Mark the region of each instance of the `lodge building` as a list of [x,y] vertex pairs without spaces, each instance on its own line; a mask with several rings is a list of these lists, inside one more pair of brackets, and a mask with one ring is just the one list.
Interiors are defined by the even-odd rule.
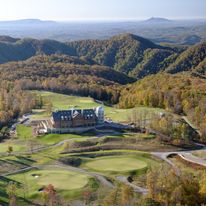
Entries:
[[46,121],[41,121],[41,126],[43,133],[68,133],[85,131],[94,128],[98,125],[102,125],[104,122],[104,108],[101,106],[96,108],[90,109],[76,109],[62,110],[53,112],[50,119]]

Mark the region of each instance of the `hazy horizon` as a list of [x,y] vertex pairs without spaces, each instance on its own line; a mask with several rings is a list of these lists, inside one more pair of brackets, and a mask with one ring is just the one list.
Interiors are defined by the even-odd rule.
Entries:
[[57,0],[29,0],[8,0],[1,3],[0,12],[0,21],[6,21],[28,19],[37,19],[59,21],[133,21],[144,20],[153,17],[157,17],[177,20],[200,19],[206,19],[205,9],[206,7],[206,0],[172,0],[126,0],[128,1],[120,0]]
[[205,18],[171,18],[164,17],[152,16],[151,17],[139,19],[126,18],[112,19],[78,19],[67,19],[63,20],[49,19],[31,18],[27,18],[11,19],[0,20],[0,22],[9,22],[16,21],[33,20],[48,21],[52,21],[60,23],[64,23],[69,22],[67,23],[78,22],[139,22],[148,20],[152,18],[157,18],[165,19],[173,21],[197,21],[206,20],[206,16]]

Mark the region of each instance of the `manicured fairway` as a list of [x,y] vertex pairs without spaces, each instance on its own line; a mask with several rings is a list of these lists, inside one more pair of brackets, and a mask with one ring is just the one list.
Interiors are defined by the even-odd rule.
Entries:
[[[39,91],[31,91],[34,93],[43,97],[43,99],[51,101],[53,106],[53,110],[64,109],[68,109],[72,107],[77,108],[91,108],[96,107],[101,105],[93,100],[95,99],[88,97],[82,97],[67,95],[60,94],[51,92]],[[104,106],[105,112],[105,117],[113,120],[114,121],[123,122],[128,121],[128,117],[130,116],[133,111],[133,109],[119,109],[114,107]],[[157,112],[164,111],[161,109],[155,108],[141,107],[137,107],[136,110],[141,113],[142,112],[146,113],[148,116]],[[44,109],[40,110],[32,110],[35,114],[30,118],[34,119],[38,119],[47,118],[51,115],[47,114]]]
[[31,171],[27,173],[11,176],[11,178],[17,181],[22,182],[23,179],[26,179],[29,184],[33,188],[30,188],[31,193],[38,193],[39,189],[50,184],[52,184],[56,189],[61,190],[73,190],[80,189],[87,185],[87,184],[89,180],[89,176],[79,173],[71,171],[50,169],[52,170],[41,170]]
[[142,169],[146,167],[147,167],[147,163],[142,160],[138,159],[134,157],[121,157],[110,156],[112,157],[94,158],[96,159],[85,164],[86,167],[96,170],[101,171],[107,171],[122,172],[135,170]]

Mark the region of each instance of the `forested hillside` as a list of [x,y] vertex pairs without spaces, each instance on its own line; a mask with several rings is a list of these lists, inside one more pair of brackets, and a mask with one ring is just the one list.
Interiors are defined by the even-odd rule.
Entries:
[[68,58],[76,59],[75,64],[86,64],[107,66],[115,70],[139,79],[151,74],[155,74],[161,71],[165,71],[171,73],[176,73],[184,71],[189,71],[198,72],[204,75],[205,69],[206,43],[202,43],[191,47],[169,46],[161,46],[141,37],[130,34],[122,34],[106,40],[86,40],[64,43],[52,40],[16,39],[5,36],[0,36],[0,63],[4,63],[12,61],[22,61],[37,55],[43,54],[47,55],[58,54],[70,56]]
[[[160,65],[163,60],[168,57],[174,53],[173,49],[168,47],[164,47],[157,45],[150,41],[141,37],[130,34],[125,34],[116,36],[108,40],[89,40],[73,42],[69,43],[69,44],[76,52],[79,56],[85,56],[91,59],[93,59],[100,64],[103,65],[109,66],[113,68],[118,71],[123,72],[127,74],[130,74],[135,77],[142,77],[149,73],[156,73],[160,69]],[[149,67],[153,64],[155,65],[148,71]]]
[[4,63],[12,61],[18,61],[25,60],[33,56],[40,54],[44,54],[48,55],[55,54],[63,54],[67,55],[85,58],[92,64],[98,64],[110,67],[118,71],[126,73],[131,75],[135,77],[141,78],[148,74],[158,73],[157,72],[162,69],[162,64],[166,58],[178,53],[174,48],[157,45],[150,41],[141,37],[130,34],[123,34],[112,38],[107,40],[86,40],[73,42],[63,43],[51,40],[46,40],[24,39],[20,40],[16,39],[11,39],[8,37],[4,37],[0,38],[0,54],[0,63]]
[[205,125],[206,117],[206,80],[197,77],[193,77],[187,74],[178,74],[174,75],[170,74],[159,74],[155,75],[152,75],[141,80],[129,86],[122,91],[119,104],[120,108],[131,108],[139,105],[155,107],[163,108],[182,115],[187,115],[192,122],[202,130],[202,134],[206,135]]
[[[107,40],[87,40],[65,43],[58,42],[52,40],[16,39],[5,36],[0,37],[0,63],[14,61],[0,65],[0,77],[1,81],[15,82],[22,89],[32,89],[56,91],[62,93],[89,96],[115,104],[119,102],[120,92],[121,96],[119,106],[126,108],[141,105],[166,108],[174,111],[178,113],[185,113],[195,122],[197,126],[202,127],[206,112],[205,103],[205,79],[191,76],[199,76],[204,77],[206,70],[206,43],[202,43],[191,47],[161,46],[141,37],[130,34],[123,34]],[[142,78],[144,78],[121,92],[126,85]],[[150,77],[145,76],[157,73],[161,73]],[[182,74],[181,71],[186,71],[187,74]],[[181,73],[176,75],[167,74]],[[25,61],[19,61],[26,59]]]
[[23,89],[41,89],[59,92],[62,93],[73,94],[85,96],[91,96],[95,98],[113,103],[117,103],[122,85],[134,82],[136,80],[129,77],[124,74],[118,72],[107,67],[95,65],[87,65],[85,61],[70,57],[58,55],[54,55],[48,56],[44,55],[40,55],[24,61],[18,62],[8,63],[0,66],[0,79],[18,83]]
[[180,55],[178,57],[174,62],[170,64],[166,70],[167,72],[172,73],[176,73],[184,71],[189,71],[198,72],[205,75],[206,69],[205,71],[206,63],[206,42],[190,47]]
[[73,56],[75,55],[75,51],[74,51],[67,45],[63,43],[57,41],[51,40],[45,40],[25,39],[19,40],[12,42],[7,36],[6,39],[8,41],[5,41],[5,36],[4,38],[0,38],[4,40],[0,42],[0,63],[4,63],[12,61],[18,61],[25,60],[33,56],[40,54],[46,54],[48,55],[56,53],[60,53]]

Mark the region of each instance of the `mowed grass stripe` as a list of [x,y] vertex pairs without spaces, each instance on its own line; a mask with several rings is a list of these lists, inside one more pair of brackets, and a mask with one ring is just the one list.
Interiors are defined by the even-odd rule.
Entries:
[[137,158],[131,157],[121,157],[109,156],[111,157],[106,157],[96,158],[93,160],[86,163],[85,166],[91,169],[98,171],[107,171],[120,172],[124,172],[136,170],[142,169],[147,167],[147,163]]

